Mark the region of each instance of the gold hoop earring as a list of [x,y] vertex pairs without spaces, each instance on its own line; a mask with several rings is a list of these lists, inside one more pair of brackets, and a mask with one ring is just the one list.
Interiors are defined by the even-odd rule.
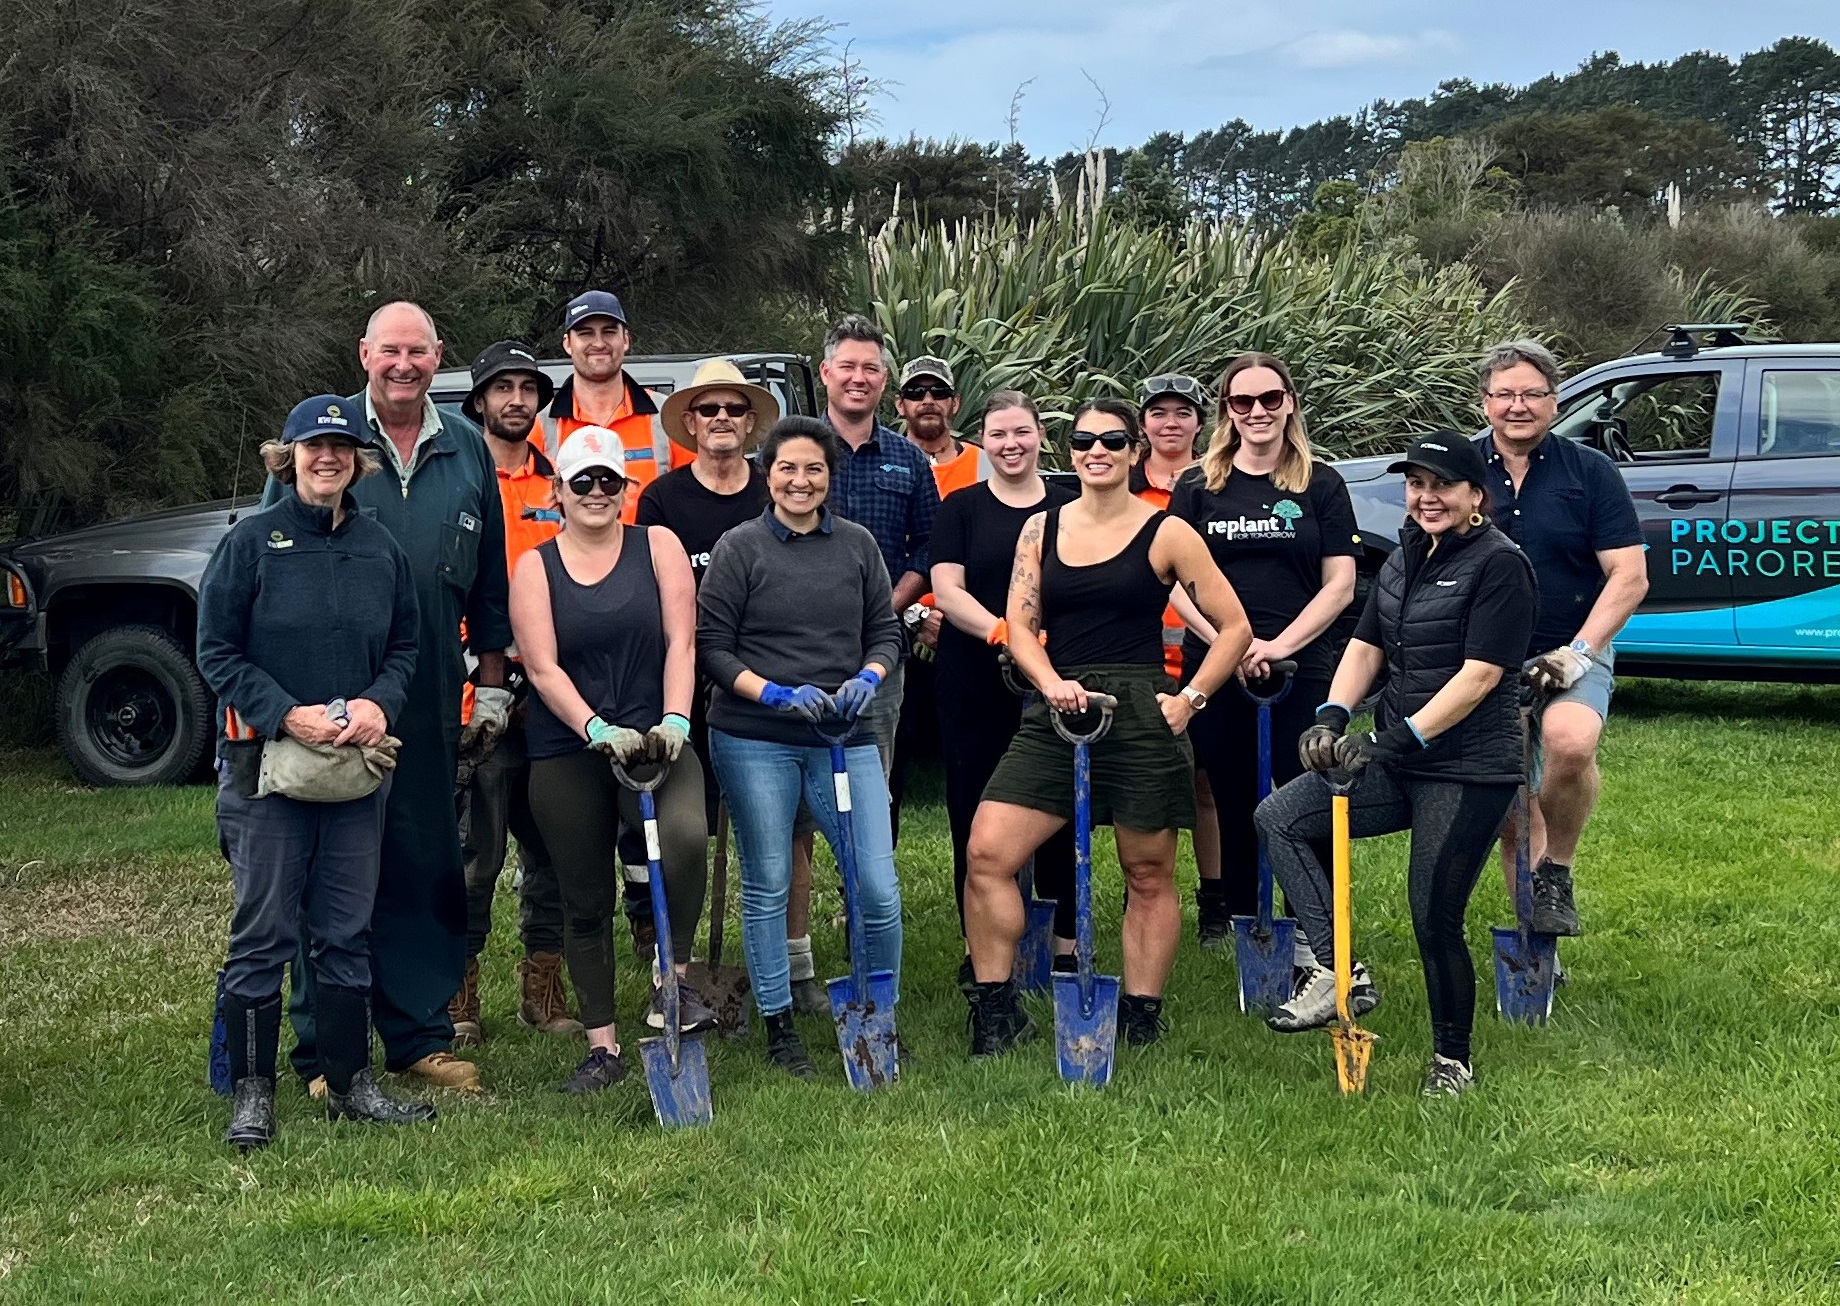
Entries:
[[1469,518],[1469,524],[1472,528],[1477,527],[1483,524],[1485,520],[1481,513],[1473,511]]

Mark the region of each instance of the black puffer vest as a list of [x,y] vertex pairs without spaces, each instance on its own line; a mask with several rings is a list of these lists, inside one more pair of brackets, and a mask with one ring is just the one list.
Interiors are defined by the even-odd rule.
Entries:
[[[1461,534],[1446,532],[1435,553],[1430,552],[1431,537],[1409,520],[1401,534],[1401,545],[1387,559],[1376,581],[1378,618],[1388,672],[1377,714],[1380,727],[1391,727],[1423,708],[1462,667],[1467,628],[1486,561],[1504,551],[1518,557],[1532,579],[1531,567],[1518,547],[1492,523]],[[1522,778],[1523,758],[1517,674],[1507,673],[1466,718],[1394,767],[1400,774],[1420,778],[1485,783],[1516,783]]]

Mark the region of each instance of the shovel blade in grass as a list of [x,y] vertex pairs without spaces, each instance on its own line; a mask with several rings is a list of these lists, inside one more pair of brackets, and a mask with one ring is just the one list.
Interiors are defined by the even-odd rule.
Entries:
[[1121,983],[1117,976],[1091,975],[1090,1004],[1082,1002],[1080,975],[1063,973],[1052,975],[1056,1049],[1060,1073],[1065,1082],[1100,1087],[1110,1082],[1116,1049],[1117,1015]]
[[1495,927],[1493,931],[1498,1013],[1508,1022],[1544,1027],[1553,1008],[1557,966],[1557,945],[1555,936],[1526,933],[1515,927]]
[[847,976],[830,980],[827,987],[846,1076],[852,1088],[865,1092],[897,1081],[899,1074],[898,1048],[895,1019],[896,982],[892,971],[879,970],[868,973],[866,996],[860,996],[854,978]]
[[705,1125],[713,1120],[709,1074],[705,1050],[700,1038],[686,1037],[677,1042],[677,1064],[673,1066],[669,1039],[662,1037],[641,1040],[638,1048],[658,1122],[666,1129]]
[[1233,916],[1232,921],[1235,938],[1241,1013],[1268,1016],[1293,996],[1295,976],[1294,950],[1297,922],[1288,918],[1274,918],[1262,927],[1257,916]]
[[1369,1064],[1377,1035],[1349,1023],[1332,1026],[1330,1032],[1334,1048],[1338,1082],[1342,1095],[1354,1095],[1365,1093]]

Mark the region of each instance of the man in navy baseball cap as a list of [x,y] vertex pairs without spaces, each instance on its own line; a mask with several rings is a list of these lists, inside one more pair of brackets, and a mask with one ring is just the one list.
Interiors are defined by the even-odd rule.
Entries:
[[357,445],[370,445],[373,441],[372,433],[359,405],[353,404],[348,398],[331,394],[323,394],[303,400],[289,412],[280,440],[289,444],[323,436],[341,437]]
[[563,329],[565,333],[572,331],[580,324],[593,317],[605,317],[624,326],[628,324],[620,300],[611,291],[591,290],[582,293],[569,302],[563,313]]

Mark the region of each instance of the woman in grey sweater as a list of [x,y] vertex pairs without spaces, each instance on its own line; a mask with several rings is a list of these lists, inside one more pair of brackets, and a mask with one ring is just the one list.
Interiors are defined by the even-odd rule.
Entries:
[[899,663],[901,635],[887,571],[874,538],[864,527],[832,516],[824,502],[844,454],[835,433],[815,419],[792,417],[775,424],[760,450],[772,506],[759,518],[728,531],[715,546],[699,592],[697,646],[701,669],[717,688],[709,715],[711,760],[727,801],[741,859],[744,944],[753,990],[766,1024],[769,1060],[800,1079],[816,1074],[792,1025],[786,912],[791,873],[790,842],[801,794],[833,847],[838,843],[839,819],[827,748],[815,736],[812,725],[841,718],[860,723],[845,744],[862,910],[872,969],[900,970],[901,921],[887,789],[873,737],[859,719],[885,676]]

